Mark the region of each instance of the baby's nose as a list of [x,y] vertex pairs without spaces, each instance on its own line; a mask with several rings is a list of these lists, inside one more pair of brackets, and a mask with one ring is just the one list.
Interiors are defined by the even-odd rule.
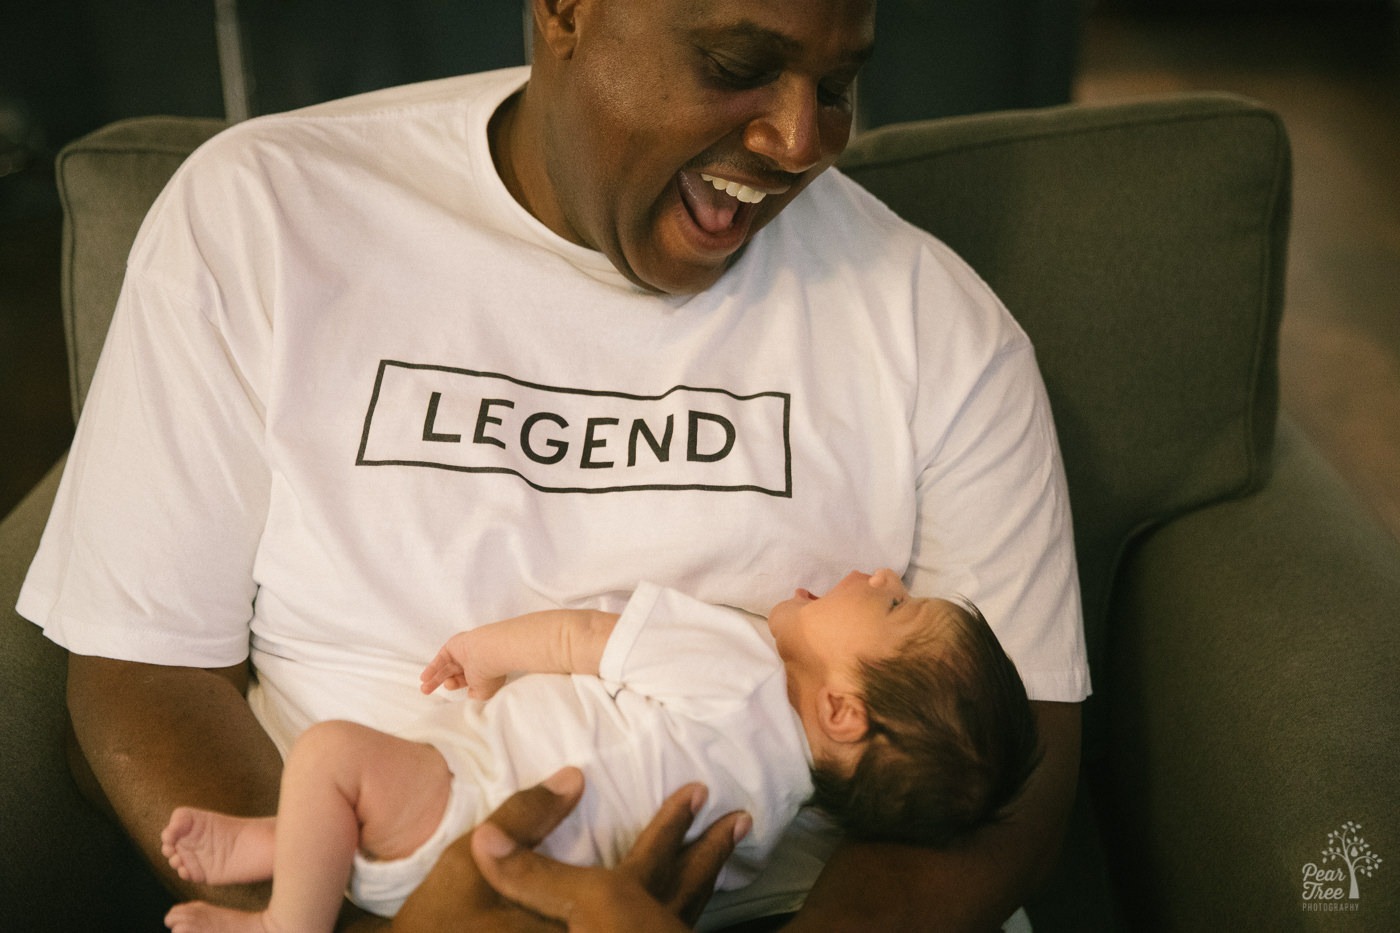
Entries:
[[899,578],[892,570],[885,568],[877,571],[870,576],[869,581],[870,586],[881,589],[888,588],[894,585]]

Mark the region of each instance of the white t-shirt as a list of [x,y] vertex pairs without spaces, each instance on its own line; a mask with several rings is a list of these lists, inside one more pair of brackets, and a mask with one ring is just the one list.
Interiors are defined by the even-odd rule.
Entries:
[[19,611],[73,652],[168,664],[226,667],[251,655],[260,677],[249,701],[280,748],[312,722],[338,717],[397,732],[429,706],[416,689],[419,669],[452,631],[556,605],[619,611],[640,580],[653,580],[704,601],[764,614],[798,585],[820,592],[853,568],[894,567],[917,594],[960,593],[980,605],[1036,700],[1080,701],[1089,688],[1067,498],[1050,412],[1028,339],[982,281],[940,242],[907,224],[837,171],[827,171],[760,233],[717,285],[695,296],[660,296],[635,289],[600,254],[558,238],[514,201],[493,169],[485,128],[492,112],[528,78],[519,68],[398,88],[239,124],[207,143],[181,167],[143,224],[48,528],[19,600]]
[[[375,912],[391,914],[436,860],[442,848],[477,825],[515,790],[536,784],[567,764],[583,769],[586,789],[579,805],[541,845],[541,852],[574,864],[616,866],[667,796],[686,782],[702,781],[710,793],[691,830],[692,837],[725,813],[744,809],[753,819],[753,827],[727,863],[718,884],[724,890],[747,886],[758,874],[800,807],[811,796],[810,755],[801,721],[789,703],[783,666],[764,623],[731,609],[701,603],[675,591],[643,583],[623,610],[602,656],[598,676],[532,674],[510,682],[488,702],[462,700],[446,703],[404,735],[441,749],[454,774],[453,798],[444,822],[424,851],[394,862],[357,862],[356,900]],[[363,875],[370,875],[377,895],[392,892],[387,904],[364,900]]]

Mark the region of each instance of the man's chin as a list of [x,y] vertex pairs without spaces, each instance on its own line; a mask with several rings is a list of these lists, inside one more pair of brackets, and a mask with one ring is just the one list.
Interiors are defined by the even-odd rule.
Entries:
[[625,275],[640,287],[650,291],[676,296],[693,294],[707,290],[721,278],[743,251],[742,247],[731,254],[708,261],[683,260],[672,257],[654,257],[621,267]]
[[745,205],[734,214],[731,225],[723,230],[707,230],[698,223],[679,192],[679,187],[674,185],[665,194],[655,215],[648,239],[643,249],[633,251],[626,266],[619,266],[638,284],[651,290],[674,295],[692,294],[707,289],[716,283],[733,264],[762,224],[754,205]]

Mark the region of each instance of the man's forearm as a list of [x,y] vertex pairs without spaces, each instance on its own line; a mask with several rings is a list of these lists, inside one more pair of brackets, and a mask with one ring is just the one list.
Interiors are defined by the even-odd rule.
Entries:
[[972,931],[995,930],[1044,883],[1057,861],[1077,783],[1080,741],[1080,704],[1033,703],[1045,756],[1006,821],[981,830],[963,846],[944,851],[890,845],[846,844],[839,848],[828,863],[801,912],[785,931]]
[[266,890],[234,887],[203,888],[180,880],[161,857],[159,835],[175,805],[190,805],[243,815],[275,814],[282,761],[275,747],[253,715],[244,697],[247,679],[243,666],[216,671],[160,666],[71,655],[68,672],[68,705],[80,757],[75,769],[88,768],[100,794],[165,882],[183,897],[195,897],[238,906],[255,906]]

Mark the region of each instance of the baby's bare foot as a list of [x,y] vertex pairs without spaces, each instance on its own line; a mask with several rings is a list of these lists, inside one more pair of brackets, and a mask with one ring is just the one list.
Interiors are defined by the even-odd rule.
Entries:
[[195,883],[228,884],[268,880],[272,873],[275,838],[275,818],[240,818],[194,808],[182,807],[176,809],[161,835],[162,853],[181,878]]
[[262,914],[244,912],[215,906],[202,902],[190,902],[177,905],[169,911],[165,918],[165,925],[174,933],[266,933]]

